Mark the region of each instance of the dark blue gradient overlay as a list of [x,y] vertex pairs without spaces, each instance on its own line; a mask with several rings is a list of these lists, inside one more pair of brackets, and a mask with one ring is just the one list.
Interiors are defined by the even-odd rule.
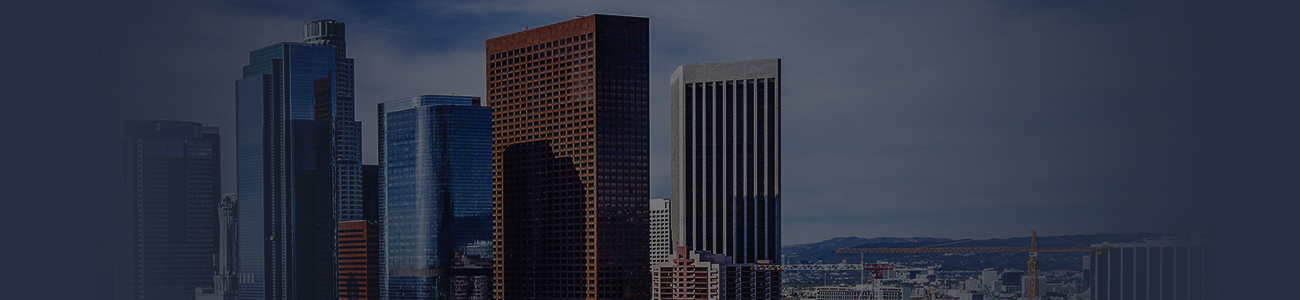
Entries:
[[[4,141],[0,156],[5,158],[0,190],[4,192],[5,274],[2,281],[6,299],[108,299],[112,291],[110,207],[117,156],[113,153],[123,112],[139,109],[127,106],[131,99],[103,92],[103,83],[129,70],[103,68],[112,58],[103,53],[104,47],[132,48],[113,39],[123,26],[106,21],[131,22],[114,16],[137,14],[150,3],[74,1],[8,3],[0,13],[0,28],[7,29],[1,53],[6,59],[0,81],[0,99],[5,99],[0,124]],[[1204,134],[1212,144],[1213,156],[1191,175],[1211,178],[1211,186],[1201,188],[1213,198],[1212,234],[1224,247],[1223,283],[1226,299],[1257,299],[1278,296],[1295,281],[1297,239],[1292,232],[1298,228],[1295,202],[1300,198],[1300,109],[1300,62],[1294,15],[1300,4],[1271,1],[1196,2],[1201,17],[1177,26],[1202,33],[1211,50],[1204,60],[1187,61],[1209,81],[1204,88],[1211,102],[1202,110]],[[230,79],[240,76],[232,70]]]

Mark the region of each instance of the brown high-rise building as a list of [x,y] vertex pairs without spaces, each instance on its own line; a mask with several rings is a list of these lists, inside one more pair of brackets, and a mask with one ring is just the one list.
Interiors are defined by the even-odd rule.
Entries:
[[488,100],[493,109],[494,137],[494,297],[498,299],[650,299],[648,199],[649,169],[648,18],[605,15],[590,15],[563,22],[490,39],[486,42]]
[[380,280],[379,275],[379,259],[380,251],[377,225],[373,221],[358,220],[338,222],[338,286],[339,290],[338,299],[343,300],[375,300],[380,299],[379,290]]

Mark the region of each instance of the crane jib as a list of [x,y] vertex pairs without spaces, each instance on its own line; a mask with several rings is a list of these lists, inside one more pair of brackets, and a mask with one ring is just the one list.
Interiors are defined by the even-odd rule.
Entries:
[[[1099,247],[1071,248],[1065,249],[1046,249],[1038,248],[1038,238],[1036,230],[1031,230],[1030,246],[1026,247],[933,247],[937,246],[968,242],[976,240],[965,240],[934,245],[927,247],[903,248],[842,248],[837,250],[836,254],[898,254],[963,253],[1030,253],[1030,258],[1028,262],[1028,273],[1026,293],[1029,300],[1037,300],[1039,291],[1038,252],[1078,252],[1091,251],[1098,252],[1111,250],[1115,247],[1108,245],[1103,245]],[[1074,243],[1082,246],[1082,244]]]

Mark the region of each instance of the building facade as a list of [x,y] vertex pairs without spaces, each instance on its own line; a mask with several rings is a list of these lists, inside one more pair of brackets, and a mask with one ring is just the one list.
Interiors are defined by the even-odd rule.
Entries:
[[491,298],[492,227],[492,109],[482,105],[479,97],[455,96],[418,96],[378,104],[380,180],[379,197],[384,206],[385,266],[388,299],[487,299]]
[[494,297],[498,299],[649,299],[649,187],[649,86],[649,22],[647,18],[605,15],[590,15],[495,38],[486,41],[488,101],[493,110],[494,208]]
[[1021,293],[1025,291],[1024,279],[1027,278],[1024,271],[1016,269],[1006,269],[1001,273],[1000,286],[1000,292],[1010,294]]
[[118,263],[115,297],[119,299],[182,299],[194,297],[196,288],[211,287],[216,269],[213,255],[219,251],[217,205],[221,198],[220,153],[220,137],[217,127],[205,127],[199,123],[178,121],[128,121],[124,126],[123,148],[124,196],[117,209],[119,242]]
[[980,272],[980,277],[981,283],[984,287],[980,290],[987,291],[1000,291],[1000,287],[999,272],[992,268],[986,268]]
[[669,256],[672,252],[672,247],[670,235],[670,200],[667,198],[658,198],[654,199],[650,199],[650,205],[649,209],[650,213],[650,262],[651,266],[670,261]]
[[337,297],[337,221],[361,218],[360,123],[355,121],[352,80],[352,59],[346,57],[343,23],[330,20],[320,20],[306,24],[304,43],[282,42],[251,51],[249,62],[243,69],[243,78],[236,82],[237,140],[237,189],[241,203],[238,210],[239,228],[239,287],[241,299],[258,300],[327,299]]
[[1201,299],[1206,300],[1221,299],[1219,290],[1217,248],[1207,241],[1167,237],[1132,243],[1114,243],[1095,244],[1091,247],[1112,246],[1113,250],[1090,253],[1088,260],[1091,277],[1086,278],[1090,299],[1099,300],[1156,299]]
[[339,257],[338,264],[339,300],[381,300],[379,255],[380,251],[378,226],[373,221],[359,220],[338,222],[338,253]]
[[754,263],[762,259],[781,263],[780,117],[781,73],[779,59],[760,60],[688,65],[679,66],[670,78],[671,117],[672,235],[674,244],[731,256],[739,263]]
[[911,289],[907,287],[885,286],[881,286],[873,284],[861,284],[853,286],[828,286],[816,287],[815,291],[817,300],[911,300]]
[[677,246],[674,250],[670,261],[654,265],[652,269],[652,299],[660,300],[675,299],[749,300],[754,299],[781,299],[779,270],[755,270],[755,264],[741,263],[733,263],[730,257],[705,251],[693,251],[687,246]]

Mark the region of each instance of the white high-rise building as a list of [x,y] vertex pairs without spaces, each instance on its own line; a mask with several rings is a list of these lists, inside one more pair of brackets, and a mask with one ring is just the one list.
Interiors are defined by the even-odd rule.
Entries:
[[980,278],[985,290],[991,290],[995,289],[995,285],[999,280],[997,271],[991,268],[987,268],[982,271]]
[[649,200],[650,224],[650,262],[651,266],[662,263],[668,262],[672,249],[670,234],[670,207],[668,198],[657,198]]
[[730,256],[738,263],[781,262],[781,188],[780,163],[781,59],[759,60],[687,65],[679,66],[670,79],[671,118],[672,238],[676,245]]
[[1171,237],[1167,237],[1132,243],[1111,243],[1093,244],[1092,247],[1112,246],[1112,250],[1089,253],[1088,261],[1092,271],[1088,280],[1090,299],[1099,300],[1162,299],[1221,299],[1218,288],[1218,249],[1211,241]]

